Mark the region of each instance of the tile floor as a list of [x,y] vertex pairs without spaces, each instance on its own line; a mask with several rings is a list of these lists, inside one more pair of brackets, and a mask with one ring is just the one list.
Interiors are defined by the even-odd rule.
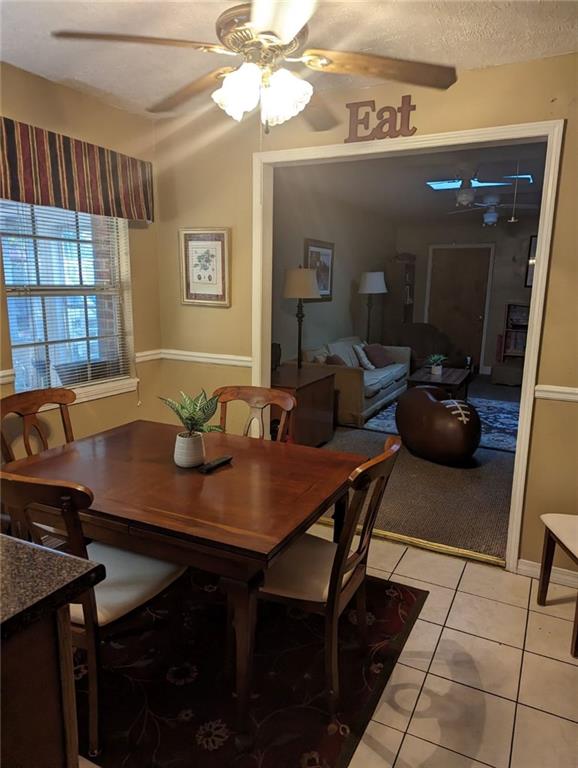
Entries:
[[[368,572],[377,577],[397,581],[429,591],[429,595],[349,768],[572,768],[578,767],[578,662],[569,653],[576,590],[551,584],[548,605],[543,607],[536,604],[537,581],[488,566],[376,539],[371,544]],[[314,533],[330,538],[329,528],[317,524]]]

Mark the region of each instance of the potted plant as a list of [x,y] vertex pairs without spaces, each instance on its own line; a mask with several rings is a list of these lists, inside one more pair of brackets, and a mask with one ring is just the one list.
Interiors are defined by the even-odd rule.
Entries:
[[448,358],[444,355],[439,353],[435,353],[430,355],[427,359],[427,363],[431,366],[431,372],[432,376],[441,376],[443,371],[443,362]]
[[218,405],[218,396],[208,397],[203,389],[200,394],[193,398],[181,391],[181,402],[162,397],[160,398],[166,405],[172,409],[184,426],[186,431],[177,433],[174,452],[174,460],[176,465],[184,468],[195,467],[205,463],[205,450],[203,438],[203,433],[221,431],[221,427],[217,425],[210,425],[206,423],[215,415]]

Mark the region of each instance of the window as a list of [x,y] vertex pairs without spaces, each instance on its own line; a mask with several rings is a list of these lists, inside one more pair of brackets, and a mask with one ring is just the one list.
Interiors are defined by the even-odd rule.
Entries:
[[125,220],[15,202],[0,199],[0,236],[16,392],[52,386],[77,386],[130,375],[131,343],[130,297],[128,293],[128,228]]

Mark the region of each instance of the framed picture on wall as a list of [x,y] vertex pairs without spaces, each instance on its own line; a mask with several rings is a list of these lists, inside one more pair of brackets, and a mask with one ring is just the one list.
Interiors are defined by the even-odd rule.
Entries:
[[332,301],[334,247],[333,243],[311,239],[305,239],[304,262],[304,268],[316,269],[318,287],[320,295],[320,299],[306,299],[307,302],[324,301]]
[[181,300],[182,304],[222,307],[230,307],[230,228],[203,229],[199,228],[184,228],[179,231],[179,257],[181,276]]
[[531,236],[529,248],[525,281],[525,286],[530,288],[533,284],[533,278],[536,258],[537,236]]

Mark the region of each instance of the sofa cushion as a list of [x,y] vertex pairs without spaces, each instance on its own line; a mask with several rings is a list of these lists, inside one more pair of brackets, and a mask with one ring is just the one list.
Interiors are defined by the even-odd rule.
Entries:
[[366,345],[364,349],[366,355],[369,360],[374,366],[376,368],[384,368],[393,362],[386,348],[380,344],[375,343]]
[[323,346],[318,348],[303,351],[303,360],[306,362],[325,362],[328,352],[327,346]]
[[339,355],[335,354],[329,354],[325,360],[325,364],[330,365],[346,366],[345,362]]
[[404,378],[407,374],[407,365],[400,363],[396,363],[383,368],[372,371],[364,371],[363,375],[364,381],[364,394],[366,398],[373,397],[376,393],[390,385],[393,381]]
[[360,345],[354,345],[354,350],[358,359],[359,363],[364,370],[374,370],[376,366],[371,363],[366,354],[363,347]]
[[327,345],[330,354],[337,354],[342,358],[348,367],[359,367],[359,362],[354,350],[354,345],[361,345],[362,343],[360,337],[345,337],[332,342]]

